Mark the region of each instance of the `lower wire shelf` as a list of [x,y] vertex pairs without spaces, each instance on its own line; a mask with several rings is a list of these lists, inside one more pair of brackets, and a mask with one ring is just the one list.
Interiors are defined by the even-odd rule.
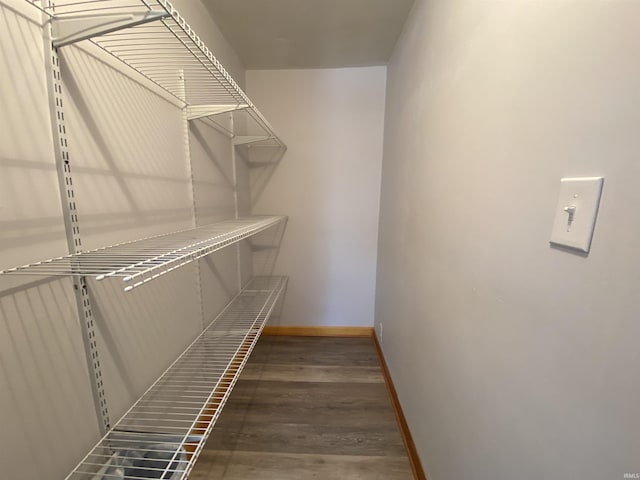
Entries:
[[99,480],[152,479],[181,480],[187,478],[248,358],[254,347],[266,322],[286,289],[287,276],[254,277],[247,285],[142,396],[75,468],[68,476],[67,480]]

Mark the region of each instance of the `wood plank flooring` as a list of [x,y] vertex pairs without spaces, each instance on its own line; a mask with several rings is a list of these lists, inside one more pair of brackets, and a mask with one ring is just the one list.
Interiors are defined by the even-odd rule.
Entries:
[[190,480],[303,480],[312,479],[335,480],[412,480],[413,476],[371,338],[350,338],[263,336],[259,341],[190,476]]

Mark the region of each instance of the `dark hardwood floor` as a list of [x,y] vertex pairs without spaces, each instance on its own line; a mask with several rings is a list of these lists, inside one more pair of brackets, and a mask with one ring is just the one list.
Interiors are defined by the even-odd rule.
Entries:
[[387,391],[372,340],[366,338],[292,337],[262,336],[227,403],[191,475],[189,480],[304,480],[308,479],[341,480],[409,480],[413,478],[410,465]]

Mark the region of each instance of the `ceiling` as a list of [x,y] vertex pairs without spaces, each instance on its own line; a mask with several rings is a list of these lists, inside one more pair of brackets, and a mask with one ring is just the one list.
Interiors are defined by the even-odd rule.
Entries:
[[226,38],[239,56],[247,69],[330,68],[387,64],[394,46],[414,0],[202,0]]

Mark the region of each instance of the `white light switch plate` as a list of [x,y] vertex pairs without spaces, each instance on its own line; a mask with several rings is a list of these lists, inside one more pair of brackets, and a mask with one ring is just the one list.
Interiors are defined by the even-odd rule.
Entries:
[[586,177],[582,178],[562,178],[559,198],[555,214],[550,243],[560,245],[579,250],[583,252],[589,252],[601,195],[604,179],[603,177]]

